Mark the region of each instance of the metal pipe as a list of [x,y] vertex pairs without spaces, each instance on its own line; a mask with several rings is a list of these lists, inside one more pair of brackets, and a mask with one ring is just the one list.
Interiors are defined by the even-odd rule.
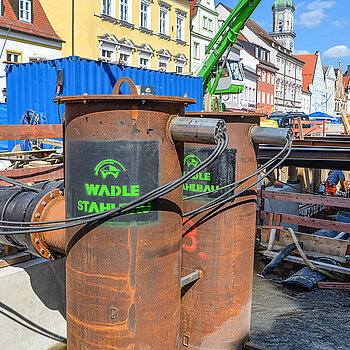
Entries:
[[177,141],[195,143],[211,144],[215,145],[218,141],[223,135],[226,130],[226,124],[224,120],[220,119],[205,118],[191,117],[180,117],[176,116],[171,119],[168,126],[168,130],[170,135],[173,140]]
[[252,127],[250,132],[250,136],[254,143],[261,144],[281,145],[285,145],[286,142],[289,137],[291,137],[292,131],[291,129],[283,128],[277,128],[263,127],[256,126]]

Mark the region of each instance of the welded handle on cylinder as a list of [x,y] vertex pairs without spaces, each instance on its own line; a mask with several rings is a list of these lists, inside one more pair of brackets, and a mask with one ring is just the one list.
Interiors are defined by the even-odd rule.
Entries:
[[250,136],[253,142],[259,144],[281,145],[285,145],[287,140],[292,137],[292,130],[285,128],[278,128],[264,127],[254,126],[250,131]]
[[137,89],[135,84],[134,83],[130,78],[126,77],[121,77],[115,84],[113,90],[113,94],[115,95],[119,95],[120,92],[120,88],[123,83],[127,83],[130,89],[130,94],[133,95],[138,95]]

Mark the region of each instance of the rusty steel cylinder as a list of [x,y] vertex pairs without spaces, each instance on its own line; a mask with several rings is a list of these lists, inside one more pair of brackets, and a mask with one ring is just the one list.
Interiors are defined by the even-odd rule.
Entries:
[[[101,225],[93,225],[67,230],[66,264],[67,286],[67,338],[69,350],[98,349],[179,349],[180,294],[182,234],[182,188],[180,187],[161,198],[141,206],[128,214],[113,218]],[[184,116],[185,105],[195,100],[187,98],[137,95],[135,87],[131,85],[132,95],[118,95],[119,87],[115,88],[113,95],[63,97],[58,102],[66,104],[65,121],[65,153],[66,213],[68,218],[99,212],[120,207],[146,193],[181,176],[183,145],[172,143],[167,134],[167,124],[171,115]]]
[[[256,214],[256,190],[254,186],[243,195],[218,208],[193,216],[184,216],[183,235],[183,252],[182,277],[188,275],[197,269],[202,271],[203,277],[182,289],[180,340],[180,349],[233,350],[242,348],[249,335],[252,292]],[[201,116],[205,118],[220,118],[225,120],[229,137],[229,146],[221,157],[197,175],[184,184],[184,198],[216,190],[220,187],[244,178],[257,170],[256,149],[249,136],[251,127],[259,123],[260,114],[202,112],[200,113],[186,113],[190,117]],[[204,145],[185,144],[184,173],[201,163],[212,150],[212,146]],[[184,201],[184,213],[189,212],[219,197],[225,192],[222,190]],[[255,181],[256,177],[234,191],[236,192]]]

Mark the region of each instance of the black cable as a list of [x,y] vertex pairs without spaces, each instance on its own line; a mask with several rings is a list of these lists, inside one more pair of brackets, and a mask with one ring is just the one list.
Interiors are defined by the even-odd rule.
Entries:
[[[226,148],[228,144],[228,136],[226,132],[221,140],[219,140],[217,146],[210,156],[197,167],[178,179],[171,181],[171,182],[153,190],[148,193],[121,207],[111,210],[99,213],[86,215],[83,220],[83,217],[79,217],[68,219],[54,221],[38,222],[26,222],[25,225],[45,225],[45,228],[35,228],[31,227],[23,230],[23,226],[24,222],[11,222],[15,224],[20,225],[21,231],[12,231],[0,232],[0,235],[17,234],[25,234],[51,231],[73,227],[94,222],[105,221],[117,216],[128,213],[138,207],[148,203],[157,198],[163,196],[184,183],[190,178],[217,159],[223,152]],[[59,222],[66,222],[66,224],[46,226],[50,223],[57,223]],[[10,221],[0,221],[5,224],[9,224]],[[6,226],[7,229],[15,228],[10,226]],[[68,220],[75,221],[71,223],[67,223]]]
[[[287,141],[284,147],[283,147],[281,151],[272,158],[266,163],[251,174],[245,178],[227,185],[221,187],[215,190],[206,192],[183,198],[184,200],[188,200],[199,197],[214,193],[215,193],[224,189],[234,186],[238,184],[241,184],[245,182],[250,179],[250,178],[255,176],[267,168],[285,152],[288,146],[288,145]],[[238,186],[234,187],[237,188]]]
[[21,188],[34,192],[41,192],[41,189],[34,188],[26,184],[11,178],[7,177],[3,175],[0,175],[0,180],[1,180],[10,184],[21,187]]
[[226,192],[225,193],[214,200],[209,202],[204,205],[189,212],[184,214],[183,216],[185,217],[190,216],[197,215],[205,211],[221,206],[234,199],[252,187],[258,183],[267,176],[285,161],[285,160],[289,155],[291,151],[292,139],[290,138],[288,139],[287,140],[286,145],[288,145],[288,150],[285,156],[270,170],[260,179],[259,179],[241,191],[227,198],[220,201],[220,199],[226,196],[240,186],[240,184]]

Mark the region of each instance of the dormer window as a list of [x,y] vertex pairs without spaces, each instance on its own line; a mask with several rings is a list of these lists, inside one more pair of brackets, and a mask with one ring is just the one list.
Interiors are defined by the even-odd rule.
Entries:
[[32,12],[31,6],[32,6],[31,0],[20,0],[19,3],[19,20],[25,21],[28,22],[32,22],[31,14]]

